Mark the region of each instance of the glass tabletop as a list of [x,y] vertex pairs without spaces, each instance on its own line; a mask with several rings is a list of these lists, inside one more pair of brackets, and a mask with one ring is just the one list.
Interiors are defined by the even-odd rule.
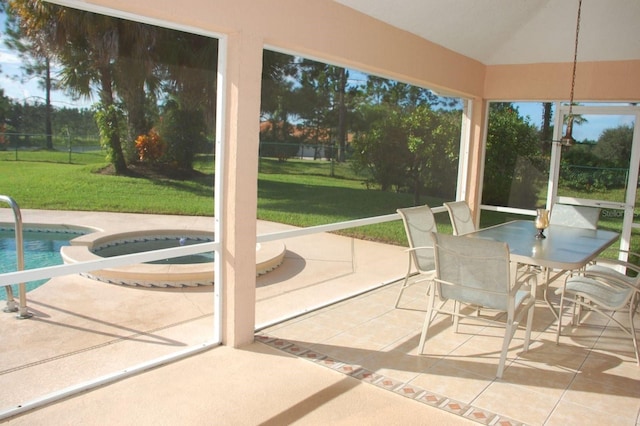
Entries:
[[533,221],[517,220],[482,229],[465,235],[472,238],[480,238],[506,242],[509,246],[512,259],[522,263],[557,269],[568,270],[581,268],[596,257],[619,238],[619,233],[600,229],[588,229],[557,225],[550,225],[544,232],[546,239],[536,239],[537,231]]

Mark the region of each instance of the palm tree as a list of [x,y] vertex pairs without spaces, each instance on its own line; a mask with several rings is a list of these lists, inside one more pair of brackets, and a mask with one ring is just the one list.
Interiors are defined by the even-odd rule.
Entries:
[[39,34],[47,33],[50,47],[62,67],[61,82],[74,96],[91,98],[93,86],[98,87],[100,103],[98,109],[100,120],[99,125],[103,142],[108,149],[116,173],[121,174],[125,173],[127,168],[121,145],[120,120],[117,110],[114,82],[114,65],[118,56],[118,46],[119,32],[112,19],[105,16],[62,7],[46,2],[34,0],[9,0],[10,9],[17,16],[20,28],[28,38],[33,39]]

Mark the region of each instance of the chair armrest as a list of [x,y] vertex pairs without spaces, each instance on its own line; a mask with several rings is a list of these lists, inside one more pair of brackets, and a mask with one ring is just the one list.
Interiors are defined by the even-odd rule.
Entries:
[[614,266],[622,266],[626,268],[634,271],[640,275],[640,253],[624,250],[619,250],[618,253],[625,253],[631,258],[636,258],[639,264],[634,263],[629,261],[622,261],[617,259],[613,259],[600,257],[594,259],[593,263],[598,264],[606,264]]
[[405,249],[405,252],[410,252],[414,251],[430,249],[428,250],[434,250],[434,247],[432,246],[420,246],[422,247],[417,247],[409,248]]
[[633,257],[637,258],[640,262],[640,253],[634,252],[627,250],[620,250],[617,252],[621,253],[625,253],[630,256]]
[[[615,286],[621,288],[631,289],[631,290],[636,292],[640,292],[640,288],[624,280],[608,274],[603,274],[596,271],[585,271],[584,276],[586,277],[595,279],[601,282],[610,286]],[[636,280],[636,284],[638,283]]]

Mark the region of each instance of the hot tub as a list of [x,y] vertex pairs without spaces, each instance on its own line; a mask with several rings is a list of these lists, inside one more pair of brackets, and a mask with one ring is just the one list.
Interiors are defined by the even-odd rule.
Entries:
[[[139,252],[213,241],[214,235],[211,231],[195,230],[175,230],[158,229],[121,233],[108,233],[98,232],[82,236],[72,240],[71,245],[61,248],[61,254],[65,263],[74,263]],[[94,271],[83,275],[99,281],[128,286],[154,288],[175,288],[209,286],[214,285],[214,262],[213,253],[202,253],[197,255],[185,256],[148,263],[143,263]],[[286,250],[284,243],[278,242],[270,242],[256,245],[256,274],[261,275],[274,269],[282,263]]]

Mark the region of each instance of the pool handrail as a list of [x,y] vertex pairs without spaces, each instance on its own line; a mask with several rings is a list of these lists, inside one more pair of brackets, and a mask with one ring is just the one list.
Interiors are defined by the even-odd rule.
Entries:
[[[17,267],[18,272],[24,270],[24,248],[22,226],[22,219],[20,209],[16,201],[11,197],[4,195],[0,195],[0,200],[8,204],[12,209],[14,215],[16,247]],[[28,312],[27,306],[25,282],[18,283],[19,291],[19,304],[17,307],[14,297],[11,285],[6,285],[5,288],[7,296],[7,303],[4,312],[18,312],[17,318],[22,319],[30,318],[32,314]]]

